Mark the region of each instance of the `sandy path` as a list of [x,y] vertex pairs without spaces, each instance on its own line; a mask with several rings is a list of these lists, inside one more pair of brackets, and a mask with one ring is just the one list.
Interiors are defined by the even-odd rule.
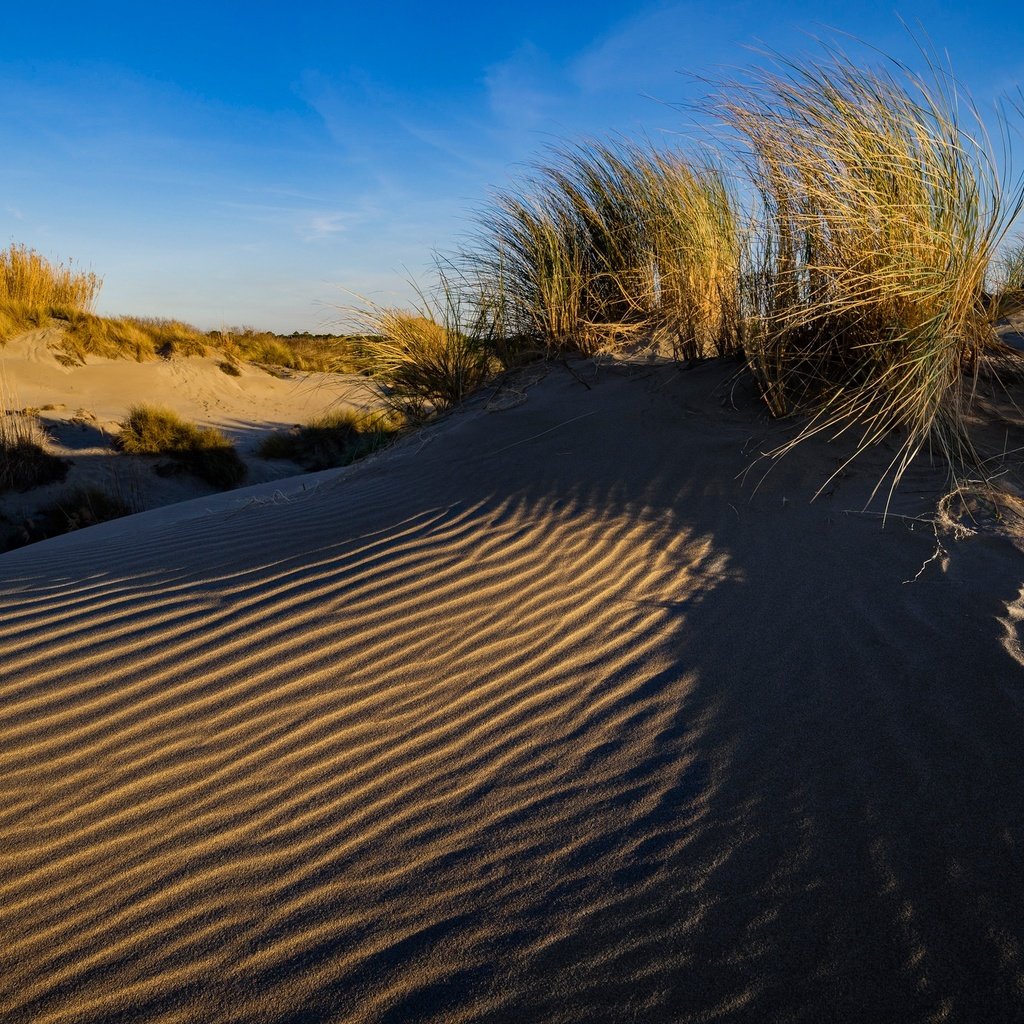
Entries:
[[[284,501],[183,505],[0,556],[0,836],[0,1014],[13,1021],[1006,1021],[1024,1019],[1024,786],[1020,774],[1024,695],[1019,638],[1024,559],[1008,539],[983,534],[958,543],[907,585],[935,549],[929,528],[857,514],[878,465],[857,468],[813,506],[805,499],[840,457],[822,445],[783,462],[756,491],[736,478],[771,429],[743,395],[720,390],[721,367],[695,371],[601,372],[590,391],[557,371],[506,410],[460,414],[420,440]],[[894,511],[913,516],[933,506],[941,479],[915,468]]]

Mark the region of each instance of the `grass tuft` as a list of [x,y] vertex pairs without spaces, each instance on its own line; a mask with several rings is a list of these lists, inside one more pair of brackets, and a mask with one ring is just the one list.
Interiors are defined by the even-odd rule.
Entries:
[[396,437],[402,429],[403,419],[391,413],[380,411],[366,413],[349,410],[341,410],[327,413],[289,431],[276,431],[264,439],[257,452],[264,459],[288,459],[311,471],[347,465],[380,449]]
[[433,296],[421,295],[420,308],[410,311],[381,306],[368,300],[348,313],[362,327],[359,343],[371,389],[384,406],[401,419],[422,420],[459,404],[490,379],[498,367],[495,345],[499,327],[493,308],[475,296],[468,297],[444,270],[440,272],[437,290]]
[[745,246],[738,203],[723,171],[708,157],[698,162],[648,147],[593,142],[554,152],[553,161],[540,167],[518,191],[502,193],[482,217],[479,238],[464,255],[491,294],[501,296],[506,333],[551,352],[570,350],[586,354],[637,347],[665,349],[684,359],[737,352],[740,330],[740,276]]
[[113,494],[98,488],[91,487],[74,489],[63,495],[55,502],[35,512],[23,526],[20,533],[11,546],[19,546],[40,541],[133,514],[141,509],[117,494]]
[[72,266],[51,262],[35,251],[22,244],[13,243],[5,250],[0,250],[0,305],[22,308],[29,311],[46,310],[52,307],[86,311],[91,310],[102,283],[94,273],[79,271]]
[[806,414],[812,418],[798,440],[820,431],[840,432],[854,425],[860,433],[857,453],[896,432],[903,437],[890,469],[896,484],[913,457],[929,442],[955,465],[975,462],[964,422],[978,366],[994,342],[992,319],[983,298],[985,277],[1002,236],[1023,205],[1020,185],[1007,191],[977,114],[944,72],[927,81],[894,62],[882,72],[861,69],[837,52],[826,63],[779,61],[775,70],[752,73],[750,80],[724,89],[718,111],[749,147],[748,170],[763,206],[759,261],[748,296],[752,310],[744,350],[773,414]]
[[25,491],[36,487],[63,480],[68,470],[67,462],[47,450],[48,436],[35,415],[19,407],[14,393],[7,385],[6,377],[0,371],[0,493],[7,490]]
[[233,445],[218,429],[198,427],[186,421],[172,411],[152,406],[137,405],[131,407],[117,437],[118,447],[127,454],[162,456],[170,459],[174,467],[192,474],[216,487],[226,489],[238,486],[246,477],[246,468]]
[[996,284],[994,308],[996,317],[1020,312],[1024,307],[1024,238],[1019,238],[1007,247],[996,262],[995,269]]

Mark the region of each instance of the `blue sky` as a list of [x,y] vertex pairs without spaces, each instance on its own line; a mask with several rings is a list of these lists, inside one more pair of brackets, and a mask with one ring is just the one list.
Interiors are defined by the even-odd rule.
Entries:
[[982,107],[1024,83],[1024,17],[1015,3],[909,3],[895,6],[824,2],[801,8],[774,0],[723,3],[479,2],[469,5],[408,3],[217,3],[10,4],[0,38],[0,243],[20,241],[55,259],[72,260],[104,277],[100,312],[181,317],[204,328],[247,324],[279,330],[332,330],[351,291],[389,303],[409,297],[408,277],[424,278],[433,251],[451,251],[471,229],[473,212],[555,141],[619,133],[685,139],[694,129],[676,105],[696,98],[701,86],[690,77],[757,60],[745,47],[760,43],[787,53],[815,52],[810,36],[838,28],[897,56],[917,62],[914,45],[900,21],[922,26]]

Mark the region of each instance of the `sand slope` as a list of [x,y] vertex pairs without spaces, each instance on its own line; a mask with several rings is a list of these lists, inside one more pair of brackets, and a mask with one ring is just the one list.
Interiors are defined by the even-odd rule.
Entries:
[[[908,584],[937,549],[926,524],[859,514],[878,464],[856,467],[814,505],[806,498],[841,459],[829,446],[808,447],[777,467],[758,488],[736,477],[779,432],[717,365],[683,374],[671,368],[586,370],[591,390],[557,369],[521,395],[508,391],[386,454],[273,501],[224,497],[152,513],[0,556],[0,1018],[15,1021],[1006,1021],[1024,1019],[1024,782],[1020,773],[1024,694],[1020,641],[1024,558],[1011,540],[987,531],[954,543]],[[913,517],[934,508],[943,478],[924,467],[912,471],[893,511]]]
[[191,422],[220,429],[234,442],[247,468],[248,482],[259,483],[294,475],[298,467],[286,459],[270,461],[257,457],[258,444],[272,431],[304,423],[327,410],[341,407],[364,408],[371,402],[369,391],[350,375],[262,369],[250,364],[238,364],[236,376],[223,373],[218,355],[136,361],[89,356],[85,365],[65,366],[52,347],[62,336],[58,326],[28,332],[0,347],[0,405],[38,410],[38,418],[50,437],[49,450],[68,464],[66,479],[21,493],[9,491],[0,495],[0,551],[23,541],[46,509],[55,505],[74,510],[76,493],[93,490],[117,497],[130,508],[154,508],[211,493],[215,488],[191,475],[158,475],[153,469],[162,459],[123,455],[112,444],[130,407],[138,403],[168,407]]

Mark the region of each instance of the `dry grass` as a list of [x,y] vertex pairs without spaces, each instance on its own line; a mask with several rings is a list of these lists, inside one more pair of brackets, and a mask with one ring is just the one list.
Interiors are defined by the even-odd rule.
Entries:
[[503,333],[551,351],[573,350],[586,354],[637,346],[667,348],[685,359],[736,351],[739,343],[739,280],[745,242],[737,203],[722,171],[710,159],[694,163],[679,155],[636,146],[592,143],[561,151],[517,192],[502,193],[482,219],[479,239],[462,258],[490,294],[502,296]]
[[1024,238],[1017,238],[1012,244],[1007,246],[995,263],[995,312],[997,316],[1018,312],[1024,308]]
[[117,438],[118,447],[127,454],[168,457],[177,468],[190,473],[219,488],[226,489],[238,486],[245,478],[246,468],[230,440],[215,428],[202,428],[188,422],[170,410],[144,405],[131,406]]
[[52,263],[40,254],[22,244],[12,243],[7,250],[0,250],[0,304],[25,307],[34,310],[53,308],[86,311],[92,308],[102,282],[94,273],[79,271],[72,266]]
[[197,329],[180,321],[159,318],[101,317],[89,313],[69,312],[54,317],[65,325],[58,349],[63,360],[70,365],[84,364],[87,356],[115,359],[128,358],[141,362],[159,357],[168,358],[205,355],[207,351],[206,336]]
[[387,409],[403,419],[421,420],[458,404],[484,384],[497,369],[495,350],[499,326],[492,309],[473,296],[466,296],[443,270],[439,276],[439,286],[433,296],[422,295],[419,308],[410,312],[366,302],[347,311],[350,318],[361,327],[359,344],[370,388]]
[[402,418],[386,411],[360,412],[352,410],[338,410],[325,413],[306,424],[287,431],[276,431],[265,438],[258,451],[259,456],[268,459],[288,459],[311,471],[347,465],[382,448],[400,433],[404,424]]
[[63,479],[67,472],[67,463],[47,450],[49,439],[37,417],[21,408],[13,391],[7,383],[5,375],[0,371],[0,493],[7,490],[23,491]]
[[212,332],[208,335],[211,344],[215,345],[230,358],[257,364],[277,366],[303,371],[357,373],[363,368],[364,362],[361,357],[361,342],[365,339],[334,335],[318,335],[298,333],[290,335],[278,335],[247,327]]
[[862,70],[838,53],[824,64],[786,62],[725,91],[719,113],[750,147],[749,170],[764,207],[761,265],[755,279],[745,350],[773,414],[808,413],[812,420],[800,437],[822,430],[839,431],[855,424],[860,432],[859,452],[897,430],[903,438],[891,468],[895,482],[922,446],[931,442],[956,465],[973,461],[964,421],[976,370],[995,337],[983,296],[986,275],[1001,237],[1022,206],[1020,186],[1007,193],[977,114],[940,71],[928,82],[895,64],[891,72]]

